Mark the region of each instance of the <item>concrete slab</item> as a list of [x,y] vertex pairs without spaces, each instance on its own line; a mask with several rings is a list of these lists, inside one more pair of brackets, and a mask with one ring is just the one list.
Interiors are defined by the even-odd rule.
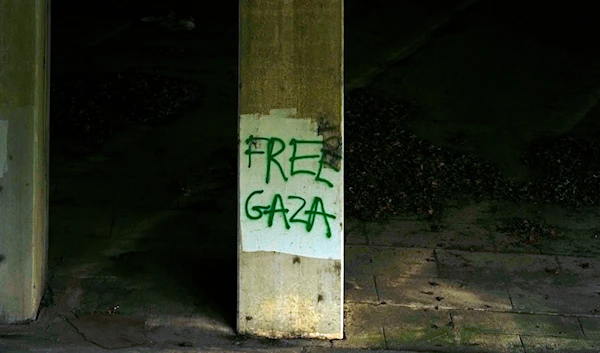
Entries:
[[442,351],[448,348],[456,345],[456,337],[452,320],[448,311],[415,309],[391,306],[392,307],[380,307],[382,317],[384,321],[385,336],[388,348],[393,349],[406,350],[425,351],[429,350]]
[[485,229],[476,225],[444,225],[441,229],[436,225],[421,221],[397,220],[391,220],[386,222],[376,223],[367,223],[367,236],[369,240],[369,244],[378,245],[399,247],[436,248],[441,248],[492,251],[494,250],[493,238],[489,237],[489,232]]
[[449,205],[444,211],[443,217],[440,222],[446,224],[466,224],[470,225],[481,224],[488,224],[491,218],[490,217],[491,210],[494,203],[490,201],[474,202],[470,200],[464,200],[464,201]]
[[545,204],[538,205],[539,214],[550,224],[559,224],[561,228],[572,230],[584,230],[600,228],[600,209],[597,207],[589,207],[589,206],[574,208],[569,208],[557,205]]
[[145,333],[144,318],[126,317],[115,315],[102,314],[100,315],[90,315],[73,318],[68,319],[71,324],[89,341],[105,349],[116,349],[136,346],[145,343],[147,338]]
[[366,227],[364,222],[353,218],[346,218],[344,226],[344,236],[345,244],[352,245],[366,245],[368,242],[366,234]]
[[568,353],[597,353],[600,349],[600,341],[581,339],[569,339],[553,337],[544,337],[522,336],[523,344],[527,353],[565,352]]
[[571,315],[589,315],[594,314],[600,302],[598,292],[600,291],[600,287],[580,287],[539,285],[524,285],[520,286],[511,286],[509,290],[514,311],[533,313],[545,313]]
[[345,292],[345,302],[367,303],[374,304],[379,304],[380,301],[375,284],[374,278],[365,277],[363,278],[350,277],[346,276],[345,279],[345,284],[344,288]]
[[590,229],[574,230],[566,229],[561,232],[561,237],[545,241],[537,246],[541,253],[551,255],[576,256],[591,257],[597,257],[600,253],[600,229]]
[[586,338],[589,339],[600,341],[600,317],[578,317],[580,323]]
[[577,257],[557,256],[557,260],[560,266],[561,272],[570,277],[573,278],[572,282],[572,286],[600,287],[600,259],[588,257]]
[[524,254],[509,254],[474,252],[469,252],[453,250],[436,250],[440,277],[471,282],[483,283],[506,284],[511,283],[550,284],[554,283],[557,272],[559,268],[555,258],[551,256]]
[[507,335],[503,334],[493,335],[481,334],[471,331],[456,330],[457,344],[459,345],[458,352],[478,352],[501,353],[525,353],[525,349],[522,345],[519,335]]
[[504,201],[497,200],[488,202],[488,206],[480,211],[480,217],[478,220],[478,224],[490,227],[492,229],[503,224],[506,219],[515,218],[515,217],[531,219],[537,219],[541,217],[540,209],[544,208],[544,205],[526,202],[527,201],[520,202]]
[[362,276],[371,277],[374,273],[376,268],[373,261],[372,247],[361,245],[347,245],[344,249],[344,253],[345,275],[350,277],[362,275]]
[[[364,349],[342,348],[307,348],[301,352],[304,353],[353,353],[364,352]],[[413,352],[406,351],[390,350],[382,350],[376,349],[378,350],[369,350],[369,352],[378,353],[415,353]]]
[[377,276],[384,275],[398,277],[424,277],[426,278],[437,277],[437,265],[434,250],[430,249],[410,248],[396,248],[380,247],[372,246],[371,251],[373,262],[373,274]]
[[392,219],[385,222],[366,222],[366,227],[367,237],[370,245],[375,245],[407,247],[411,247],[409,237],[415,234],[421,234],[430,230],[430,225],[421,221]]
[[444,224],[441,229],[435,232],[439,241],[436,242],[439,248],[460,250],[473,251],[494,251],[495,249],[493,234],[489,230],[482,226],[473,223],[469,224],[465,223],[461,224],[455,223],[450,223],[448,224]]
[[465,331],[472,331],[483,334],[504,334],[538,336],[549,336],[565,338],[583,338],[583,334],[580,327],[579,323],[575,317],[570,317],[551,315],[538,315],[494,312],[482,311],[453,311],[452,316],[455,326],[458,330]]
[[333,348],[353,348],[376,349],[382,349],[386,348],[385,338],[383,331],[383,319],[381,315],[381,311],[375,306],[367,304],[346,303],[344,310],[344,340],[333,340]]
[[417,308],[440,309],[466,309],[489,310],[511,310],[512,306],[507,291],[501,288],[492,289],[479,286],[475,283],[469,284],[464,282],[435,278],[407,278],[383,276],[376,277],[379,296],[382,302]]
[[356,302],[379,303],[379,300],[376,289],[373,275],[375,270],[372,259],[371,247],[359,245],[359,246],[346,245],[344,257],[345,265],[345,271],[344,275],[345,285],[345,301]]
[[521,241],[516,237],[511,235],[505,232],[495,231],[491,231],[491,234],[494,240],[495,248],[496,252],[504,253],[523,254],[542,254],[542,252],[539,248],[537,244],[533,244],[525,243]]

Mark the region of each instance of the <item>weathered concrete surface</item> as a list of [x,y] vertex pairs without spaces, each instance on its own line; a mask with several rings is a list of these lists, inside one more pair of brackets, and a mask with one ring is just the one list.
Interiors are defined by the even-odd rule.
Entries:
[[345,75],[346,80],[345,87],[346,92],[356,88],[367,86],[389,67],[409,57],[426,44],[437,30],[451,22],[453,18],[479,0],[461,0],[441,1],[437,0],[417,1],[402,1],[392,2],[385,0],[368,1],[368,7],[363,0],[346,0],[345,4],[347,33],[346,37],[345,64],[347,68]]
[[[240,1],[240,36],[239,103],[240,125],[238,138],[240,166],[239,189],[238,316],[238,329],[240,333],[274,337],[342,338],[343,284],[343,176],[342,162],[343,44],[343,1],[320,0],[284,2],[262,1]],[[294,175],[293,156],[280,162],[270,162],[284,150],[270,142],[280,137],[287,140],[309,143],[320,140],[322,157],[314,163],[319,171],[303,166],[305,175],[312,173],[313,179],[298,185],[285,177],[284,170],[290,170],[289,179]],[[304,197],[295,192],[307,193],[307,215],[316,210],[314,200],[322,198],[319,218],[323,217],[328,222],[326,236],[309,233],[314,222],[294,220],[296,216],[304,218],[300,211],[277,203],[277,196],[281,202]],[[277,113],[291,112],[285,117],[295,127],[302,117],[310,123],[314,136],[310,141],[305,138],[310,129],[287,126],[284,119],[272,128],[270,121],[278,118]],[[256,167],[247,159],[258,153],[267,155],[266,179],[257,178]],[[264,191],[273,200],[270,206],[252,205],[252,215],[245,200]],[[325,171],[336,171],[325,193],[319,186],[320,167]],[[284,220],[289,217],[291,228],[286,220],[278,234],[275,227],[271,228],[277,211]],[[268,212],[269,222],[260,230],[254,221],[261,217],[266,220]],[[268,173],[272,164],[278,180],[271,180]],[[306,231],[297,226],[299,221],[305,225]],[[294,129],[305,129],[293,136]],[[270,138],[268,145],[262,142],[265,137]],[[269,136],[252,136],[269,132]],[[323,202],[332,208],[326,210]]]
[[0,292],[0,322],[11,323],[34,319],[44,290],[45,281],[48,221],[47,209],[48,197],[48,159],[49,49],[49,1],[32,1],[4,0],[0,3]]
[[341,323],[340,313],[342,300],[338,285],[342,275],[339,260],[310,258],[287,254],[263,252],[250,252],[243,255],[240,260],[240,271],[245,271],[240,276],[239,287],[246,290],[238,299],[241,331],[269,337],[298,337],[309,336],[311,332],[317,337],[334,334]]
[[[453,20],[451,25],[441,30],[410,58],[391,66],[372,81],[370,87],[391,96],[418,102],[425,114],[410,122],[416,134],[439,145],[450,145],[450,139],[460,133],[465,135],[468,142],[464,149],[494,163],[508,177],[517,180],[526,180],[531,177],[528,167],[522,162],[521,153],[533,141],[541,136],[555,136],[572,130],[593,128],[597,119],[597,104],[600,93],[597,78],[600,69],[593,31],[593,10],[574,5],[570,10],[558,5],[546,6],[541,10],[537,4],[526,4],[516,1],[485,0],[480,2]],[[560,31],[556,25],[559,21],[562,25]]]
[[[62,277],[56,279],[63,284],[54,286],[55,304],[34,324],[1,329],[0,346],[17,342],[50,352],[101,352],[106,351],[86,341],[63,317],[72,309],[82,311],[106,309],[105,304],[121,304],[121,315],[126,316],[150,303],[156,304],[154,315],[147,319],[148,341],[144,346],[115,351],[128,352],[202,352],[206,351],[271,352],[357,352],[356,347],[386,347],[386,337],[397,348],[421,345],[419,352],[522,352],[524,347],[511,347],[520,338],[528,351],[545,352],[550,350],[598,352],[598,312],[578,317],[586,338],[551,337],[560,327],[541,323],[553,323],[559,313],[531,315],[538,320],[523,320],[523,325],[533,325],[529,332],[514,330],[523,314],[511,316],[512,324],[481,327],[481,332],[472,324],[465,325],[466,331],[454,330],[455,340],[448,339],[449,328],[439,329],[437,315],[411,326],[409,319],[420,316],[406,314],[404,303],[380,305],[376,277],[386,273],[397,278],[393,283],[395,293],[410,292],[410,287],[400,283],[432,286],[427,277],[418,277],[420,267],[428,277],[437,268],[421,256],[425,248],[435,252],[440,248],[472,252],[462,242],[460,234],[480,234],[482,227],[488,234],[468,239],[476,255],[464,258],[472,262],[449,261],[442,265],[444,280],[463,285],[464,299],[479,300],[488,319],[475,318],[474,322],[505,322],[508,317],[477,291],[470,291],[467,280],[485,285],[484,273],[518,274],[526,285],[527,271],[514,270],[521,253],[560,255],[555,259],[559,269],[538,267],[540,274],[549,278],[550,287],[556,278],[574,277],[578,286],[594,280],[598,268],[599,240],[594,236],[598,221],[597,212],[588,210],[568,211],[537,206],[546,218],[576,231],[567,231],[564,238],[552,239],[532,248],[520,246],[494,228],[502,217],[535,215],[536,209],[512,204],[500,205],[471,204],[458,207],[448,221],[447,232],[433,231],[429,224],[407,223],[416,221],[413,216],[399,217],[398,222],[365,225],[357,221],[346,222],[349,243],[357,245],[378,244],[377,248],[347,247],[346,271],[347,305],[346,341],[336,341],[337,348],[316,348],[312,342],[290,340],[301,347],[278,346],[284,340],[270,340],[255,348],[250,348],[252,338],[230,334],[235,321],[218,320],[211,327],[225,335],[216,337],[200,329],[211,323],[207,318],[211,312],[221,310],[205,292],[213,292],[216,297],[228,296],[236,290],[226,283],[235,282],[235,272],[224,267],[235,259],[235,242],[230,256],[222,255],[235,231],[223,225],[235,222],[235,192],[219,200],[218,204],[229,216],[210,214],[193,222],[180,213],[164,209],[175,199],[190,201],[165,186],[165,178],[177,178],[185,168],[196,165],[205,169],[215,161],[206,161],[208,149],[235,144],[235,49],[235,35],[231,36],[233,59],[229,59],[219,36],[142,37],[142,30],[115,38],[86,59],[61,63],[72,71],[115,70],[134,66],[140,70],[190,77],[209,83],[213,89],[206,108],[191,114],[175,127],[165,127],[160,133],[138,130],[117,136],[110,144],[109,152],[127,151],[114,156],[107,153],[91,161],[56,164],[53,173],[62,177],[57,194],[63,203],[54,207],[54,268]],[[140,46],[157,41],[179,43],[188,50],[188,54],[179,56],[159,56],[143,52],[145,62],[140,62]],[[579,300],[572,292],[564,292],[570,296],[562,299],[542,293],[526,293],[531,302],[559,309],[565,306],[551,304],[551,300]],[[158,163],[147,145],[169,145],[168,157]],[[435,295],[420,293],[428,302],[423,301],[423,309],[445,293],[442,288],[431,290]],[[101,203],[111,195],[111,186],[118,190],[118,205]],[[390,322],[383,322],[377,307],[393,311]],[[201,22],[211,34],[220,16]],[[380,251],[383,268],[372,265],[374,250]],[[403,336],[403,331],[426,334],[424,340]],[[56,310],[56,305],[73,298],[68,311]],[[123,262],[124,270],[106,270],[116,262],[113,256]],[[509,261],[495,259],[495,252],[514,254]],[[481,269],[464,274],[451,265]],[[113,216],[116,240],[108,237]],[[234,308],[234,299],[224,304],[222,308]],[[363,305],[365,309],[353,309],[353,302]],[[195,292],[188,294],[190,281]],[[164,241],[158,241],[162,232],[166,234]],[[503,281],[511,291],[510,279]],[[103,234],[101,239],[92,238],[99,233]],[[453,310],[437,309],[444,314]],[[69,197],[72,205],[63,205]],[[430,335],[439,330],[441,336]],[[156,275],[161,269],[166,275]]]

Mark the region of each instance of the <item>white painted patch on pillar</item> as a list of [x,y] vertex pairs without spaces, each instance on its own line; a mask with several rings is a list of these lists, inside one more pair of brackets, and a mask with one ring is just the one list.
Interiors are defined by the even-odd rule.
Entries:
[[240,115],[240,167],[240,225],[242,252],[270,251],[313,258],[342,260],[343,191],[342,179],[339,170],[325,162],[323,136],[318,134],[318,124],[310,117],[296,117],[297,111],[293,109],[272,109],[269,115],[251,114]]
[[8,172],[8,125],[9,125],[8,121],[0,121],[0,179],[4,177],[4,173]]

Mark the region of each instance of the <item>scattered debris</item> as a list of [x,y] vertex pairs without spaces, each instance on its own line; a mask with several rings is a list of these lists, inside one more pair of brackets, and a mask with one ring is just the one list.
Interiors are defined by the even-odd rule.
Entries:
[[124,73],[96,73],[94,74],[76,74],[54,78],[51,87],[51,132],[54,141],[65,139],[71,144],[81,145],[87,148],[95,148],[101,146],[108,138],[125,125],[134,123],[143,124],[156,124],[172,121],[180,116],[203,96],[203,91],[196,82],[166,77],[156,74]]
[[408,118],[414,119],[422,113],[415,103],[403,101],[395,101],[372,93],[364,89],[354,91],[348,95],[345,104],[346,178],[348,187],[346,210],[354,217],[365,220],[380,220],[405,212],[413,212],[426,218],[437,218],[441,213],[447,201],[460,195],[471,195],[478,199],[485,197],[503,198],[508,197],[507,182],[495,166],[458,151],[440,147],[427,140],[419,138],[411,132],[408,123]]
[[[346,210],[351,216],[363,220],[382,220],[406,212],[412,212],[430,220],[439,218],[449,200],[466,197],[476,200],[496,200],[546,202],[569,206],[600,205],[600,190],[597,186],[600,179],[600,145],[566,136],[540,139],[523,156],[525,163],[536,173],[533,181],[518,183],[509,180],[502,175],[496,166],[454,148],[438,146],[413,134],[410,129],[409,120],[418,118],[423,113],[415,103],[387,98],[364,89],[352,91],[346,97],[345,110],[346,206]],[[465,136],[458,136],[455,146],[464,140]],[[530,231],[534,243],[538,234]]]
[[117,312],[120,308],[120,306],[118,305],[113,305],[112,307],[107,310],[107,314],[116,314]]
[[517,244],[528,245],[537,245],[541,243],[543,239],[551,239],[561,237],[562,235],[556,228],[548,225],[544,222],[540,221],[536,222],[529,219],[519,218],[512,218],[504,220],[502,225],[498,227],[498,231],[503,232],[513,239],[513,242]]

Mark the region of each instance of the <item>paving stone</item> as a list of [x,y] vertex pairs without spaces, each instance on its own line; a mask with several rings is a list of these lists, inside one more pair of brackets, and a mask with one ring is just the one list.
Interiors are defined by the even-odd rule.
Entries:
[[[488,230],[482,226],[474,224],[447,224],[440,230],[434,233],[439,240],[436,243],[438,248],[474,251],[494,251],[495,249],[493,234]],[[428,234],[422,234],[426,237],[431,236]]]
[[372,278],[375,268],[373,261],[372,251],[370,247],[362,245],[346,245],[344,250],[344,272],[346,276],[359,276]]
[[379,296],[382,301],[389,304],[394,304],[412,307],[436,309],[468,309],[491,310],[511,310],[512,306],[507,291],[501,288],[492,289],[479,286],[475,283],[468,283],[436,278],[409,278],[382,276],[376,277]]
[[414,234],[420,234],[429,230],[430,229],[430,225],[424,222],[418,221],[392,219],[384,222],[367,222],[366,224],[367,237],[370,245],[403,246],[408,247],[417,246],[419,245],[410,245],[412,243],[408,237]]
[[542,254],[582,257],[596,257],[600,255],[600,229],[590,229],[574,230],[569,229],[561,231],[562,236],[554,239],[545,239],[542,243],[537,246]]
[[558,255],[557,260],[563,273],[571,278],[570,284],[574,286],[584,286],[588,287],[595,286],[600,286],[600,260],[596,258],[573,257],[559,256]]
[[365,245],[368,243],[366,233],[366,226],[364,222],[353,218],[346,218],[345,220],[344,231],[345,243],[349,245]]
[[[440,248],[493,251],[494,247],[493,238],[489,236],[489,232],[478,226],[474,225],[450,225],[438,230],[435,226],[429,225],[425,222],[407,221],[402,221],[380,225],[381,229],[378,229],[371,225],[372,229],[367,233],[371,245],[379,245],[412,248]],[[397,225],[397,231],[392,229],[393,224]]]
[[584,338],[579,323],[575,317],[569,317],[553,315],[539,315],[482,311],[453,311],[452,315],[456,328],[462,331],[473,331],[482,334],[501,334],[562,337],[567,338]]
[[596,340],[576,339],[571,339],[552,337],[538,337],[522,336],[522,340],[527,353],[540,353],[557,352],[580,353],[598,353],[600,350],[600,341]]
[[600,210],[596,207],[581,207],[577,209],[571,208],[566,208],[558,205],[544,204],[539,209],[540,213],[547,223],[560,225],[560,228],[563,228],[573,230],[580,230],[600,228]]
[[522,345],[519,335],[506,335],[502,334],[494,335],[480,334],[473,330],[456,330],[457,339],[457,343],[460,347],[459,352],[478,352],[501,353],[525,353],[524,347]]
[[333,348],[356,348],[379,349],[384,349],[386,346],[383,330],[383,325],[384,319],[377,307],[369,304],[347,303],[344,309],[344,340],[333,340]]
[[371,247],[373,263],[373,274],[378,275],[391,275],[405,277],[437,277],[437,266],[434,251],[431,249],[405,248]]
[[574,315],[579,314],[583,314],[588,315],[593,314],[600,303],[600,297],[598,294],[600,287],[581,287],[559,286],[535,286],[523,285],[521,286],[514,286],[509,288],[514,310],[521,312],[538,313],[550,313]]
[[526,254],[513,254],[470,252],[441,249],[437,251],[439,277],[475,283],[490,283],[494,284],[527,283],[531,285],[554,283],[558,268],[558,264],[553,256],[549,256]]
[[588,339],[592,339],[600,341],[600,305],[599,304],[598,309],[599,312],[595,314],[599,316],[593,317],[580,317],[578,318],[586,338]]
[[470,200],[468,200],[459,204],[450,206],[444,210],[444,215],[441,221],[448,224],[468,224],[466,225],[484,224],[490,219],[489,214],[492,203],[488,201],[483,201],[478,203]]
[[145,323],[145,327],[149,329],[160,327],[183,328],[206,334],[214,333],[225,334],[235,334],[234,330],[227,324],[221,321],[209,318],[205,316],[197,314],[188,314],[183,316],[179,315],[172,315],[167,314],[163,315],[151,315],[146,318]]
[[533,244],[524,243],[513,236],[499,231],[490,231],[491,236],[493,237],[495,246],[496,252],[505,253],[530,254],[542,254],[542,252],[537,245]]
[[366,277],[362,277],[346,276],[345,274],[345,294],[344,292],[345,301],[350,302],[371,303],[375,304],[381,302],[378,298],[377,291],[375,287],[375,283],[373,278]]
[[448,311],[416,309],[392,306],[388,307],[381,306],[377,308],[383,318],[386,341],[389,349],[417,350],[421,351],[429,349],[434,349],[438,350],[444,347],[453,347],[456,343],[456,337],[451,318]]
[[[304,349],[299,353],[357,353],[356,349],[349,348],[343,349],[345,348],[327,348],[309,347]],[[369,349],[369,352],[378,353],[415,353],[413,352],[402,351],[394,350],[373,350]]]
[[373,276],[374,268],[372,258],[371,248],[363,245],[346,245],[345,249],[344,258],[345,265],[344,270],[345,292],[345,299],[348,301],[378,303],[379,301],[376,290]]

